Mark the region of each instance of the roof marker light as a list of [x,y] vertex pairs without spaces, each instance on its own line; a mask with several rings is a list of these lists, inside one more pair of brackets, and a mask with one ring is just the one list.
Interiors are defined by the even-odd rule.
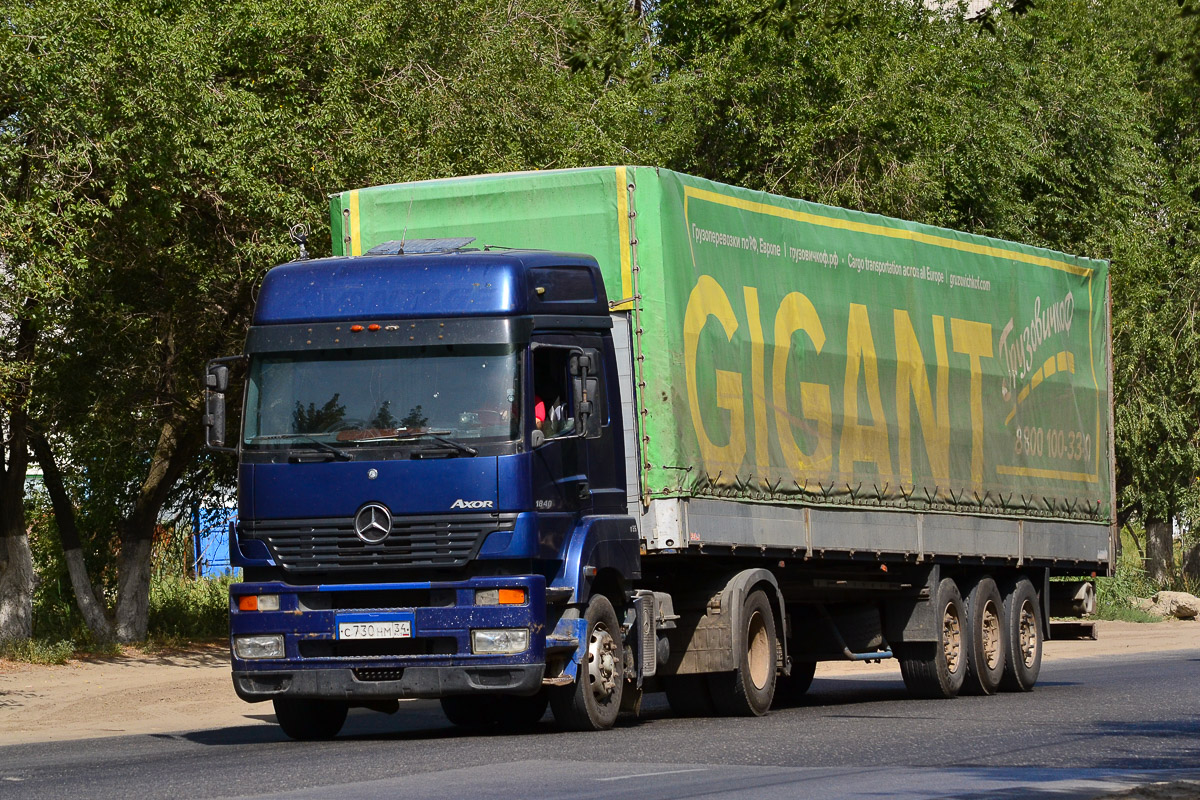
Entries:
[[351,326],[350,330],[353,332],[360,332],[364,330],[363,326],[357,324]]
[[368,330],[374,332],[380,330],[381,326],[375,323],[368,325]]

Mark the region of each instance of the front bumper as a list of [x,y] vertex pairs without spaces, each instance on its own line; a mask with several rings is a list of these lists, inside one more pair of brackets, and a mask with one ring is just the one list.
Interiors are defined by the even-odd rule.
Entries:
[[369,669],[343,668],[302,669],[293,671],[233,671],[233,683],[238,696],[251,703],[282,696],[302,698],[347,699],[433,698],[473,693],[497,693],[521,695],[532,695],[542,687],[544,664],[532,664],[507,667],[410,667],[393,670],[394,679],[360,680],[359,675],[388,677],[385,671],[374,672]]
[[[231,652],[233,639],[241,635],[283,635],[283,658],[247,659],[232,656],[233,680],[238,696],[252,702],[282,696],[332,699],[430,697],[481,692],[530,695],[540,688],[545,670],[545,579],[539,575],[528,576],[476,578],[458,582],[426,582],[297,586],[274,582],[234,584],[230,590]],[[337,639],[338,621],[366,615],[402,615],[413,622],[411,638],[352,641]],[[470,634],[475,629],[529,629],[529,646],[523,652],[506,655],[473,655]],[[478,589],[524,588],[526,601],[523,605],[474,605]],[[239,611],[238,599],[244,595],[278,594],[279,611]]]

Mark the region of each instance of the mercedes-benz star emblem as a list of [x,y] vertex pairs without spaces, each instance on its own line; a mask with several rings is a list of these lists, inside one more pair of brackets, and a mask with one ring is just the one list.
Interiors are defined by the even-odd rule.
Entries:
[[390,512],[384,505],[377,503],[368,503],[359,510],[354,519],[354,528],[358,537],[368,544],[379,544],[390,534],[392,525],[392,517]]

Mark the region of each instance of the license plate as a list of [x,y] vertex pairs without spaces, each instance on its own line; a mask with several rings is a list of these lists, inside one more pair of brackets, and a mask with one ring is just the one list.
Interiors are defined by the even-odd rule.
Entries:
[[357,640],[411,638],[413,634],[413,616],[381,616],[348,617],[339,617],[337,624],[337,637],[341,640]]

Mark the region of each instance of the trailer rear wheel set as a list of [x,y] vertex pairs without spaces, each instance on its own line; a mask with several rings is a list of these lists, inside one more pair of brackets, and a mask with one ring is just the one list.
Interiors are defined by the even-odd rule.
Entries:
[[1002,595],[993,577],[983,576],[959,584],[950,578],[942,578],[937,589],[936,603],[942,614],[938,642],[897,644],[895,650],[906,685],[911,693],[918,697],[949,698],[959,694],[990,695],[1001,689],[1008,691],[1028,691],[1033,688],[1040,670],[1042,635],[1042,616],[1036,593],[1028,578],[1022,577],[1013,580]]

